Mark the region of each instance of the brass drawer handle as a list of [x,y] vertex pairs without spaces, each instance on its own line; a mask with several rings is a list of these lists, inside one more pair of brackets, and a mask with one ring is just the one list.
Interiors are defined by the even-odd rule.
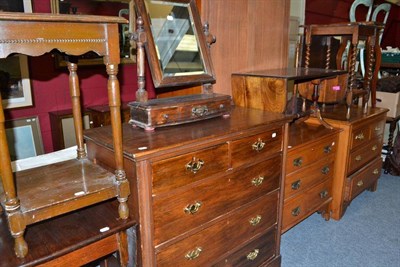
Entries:
[[319,193],[321,199],[323,199],[327,197],[328,195],[328,191],[326,190],[322,191]]
[[363,133],[358,134],[355,138],[356,140],[360,140],[360,141],[364,139],[365,138]]
[[252,149],[258,152],[260,151],[264,148],[265,144],[264,140],[263,142],[261,138],[259,138],[256,142],[252,144]]
[[293,165],[297,167],[301,166],[303,162],[303,158],[301,157],[297,158],[293,160]]
[[254,249],[254,251],[248,253],[247,256],[247,260],[248,260],[252,261],[256,259],[259,253],[259,249]]
[[332,146],[330,145],[326,146],[324,148],[324,153],[328,154],[329,153],[332,151]]
[[198,107],[193,107],[192,110],[192,116],[197,117],[201,117],[205,115],[207,115],[208,111],[208,107],[206,106],[196,106]]
[[356,162],[357,161],[361,161],[362,160],[362,156],[360,155],[359,155],[355,157]]
[[249,221],[250,225],[255,226],[261,222],[262,217],[261,215],[257,215],[257,216],[250,219]]
[[357,186],[360,187],[364,185],[363,181],[361,180],[357,182]]
[[375,145],[372,147],[372,151],[376,151],[377,149],[377,145]]
[[325,175],[329,173],[330,172],[330,168],[328,166],[324,166],[321,170],[321,173]]
[[204,161],[200,159],[196,159],[196,157],[193,157],[191,161],[185,165],[186,169],[186,170],[190,171],[195,174],[196,173],[204,166]]
[[291,188],[294,190],[298,190],[300,188],[301,184],[301,180],[298,180],[296,181],[291,184]]
[[185,256],[186,259],[189,260],[193,260],[199,257],[201,252],[202,252],[202,248],[200,247],[198,247],[193,250],[188,252],[187,253]]
[[375,129],[375,131],[380,131],[382,129],[378,126],[376,126]]
[[300,207],[299,206],[295,208],[294,208],[291,213],[293,217],[294,216],[295,217],[299,215],[301,211]]
[[251,182],[253,186],[257,186],[256,187],[262,184],[264,180],[264,177],[260,176],[259,177],[253,178]]
[[373,174],[375,175],[379,174],[379,170],[378,169],[374,169]]
[[198,201],[197,200],[194,204],[190,204],[186,207],[184,208],[184,212],[187,214],[192,215],[198,212],[202,205],[202,202]]

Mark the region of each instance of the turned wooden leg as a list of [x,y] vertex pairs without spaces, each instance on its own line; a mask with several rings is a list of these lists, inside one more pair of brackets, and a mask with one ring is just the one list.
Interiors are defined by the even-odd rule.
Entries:
[[81,108],[80,98],[80,94],[79,79],[77,73],[77,64],[67,61],[67,65],[70,73],[69,78],[69,83],[71,99],[72,103],[73,117],[77,147],[77,159],[81,159],[86,157],[86,152],[84,147],[83,132],[83,126]]
[[128,237],[126,231],[127,230],[123,231],[122,231],[117,234],[118,242],[119,253],[120,263],[121,266],[127,266],[128,264],[129,259],[128,242]]
[[14,246],[16,255],[20,258],[25,257],[28,251],[28,247],[25,241],[23,236],[26,225],[20,209],[20,203],[17,197],[13,174],[11,165],[11,161],[9,151],[6,135],[5,126],[5,120],[1,96],[0,97],[0,175],[3,188],[5,195],[5,199],[4,208],[7,216],[10,233],[14,237],[15,241],[15,246]]
[[118,68],[118,64],[107,64],[107,72],[109,76],[108,83],[108,94],[112,128],[113,138],[114,151],[116,166],[115,176],[116,176],[119,206],[119,214],[120,218],[124,219],[128,218],[129,214],[129,209],[127,204],[127,200],[130,193],[130,190],[128,181],[126,178],[126,174],[123,168],[123,160],[122,137],[121,113],[120,109],[121,105],[120,100],[120,91],[119,82],[117,78]]

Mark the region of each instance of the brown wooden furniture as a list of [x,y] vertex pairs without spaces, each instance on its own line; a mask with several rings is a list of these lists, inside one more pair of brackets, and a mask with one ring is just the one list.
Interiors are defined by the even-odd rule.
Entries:
[[[395,158],[393,154],[393,148],[394,142],[393,137],[394,139],[394,133],[396,129],[398,121],[400,120],[400,115],[394,118],[392,117],[387,117],[386,119],[386,123],[389,123],[389,131],[387,149],[387,154],[386,154],[383,166],[384,171],[386,174],[389,173],[397,174],[400,173],[400,171],[397,166],[398,166],[398,164],[394,165],[393,162],[395,162]],[[400,138],[399,132],[397,132],[397,134],[396,138]]]
[[126,23],[125,19],[114,17],[11,13],[1,12],[0,17],[0,58],[4,58],[13,53],[19,53],[31,56],[38,56],[55,49],[62,51],[70,55],[79,55],[92,50],[104,57],[104,61],[109,76],[108,83],[108,91],[112,122],[112,141],[111,146],[115,149],[111,159],[115,162],[114,170],[106,170],[93,162],[87,159],[83,141],[83,129],[80,102],[80,90],[76,64],[69,61],[68,66],[70,73],[69,80],[77,144],[77,159],[23,171],[12,174],[10,159],[4,126],[4,112],[0,104],[0,166],[3,189],[2,204],[7,215],[10,231],[15,240],[15,252],[18,257],[25,257],[28,251],[28,247],[24,239],[24,234],[26,226],[106,200],[117,197],[120,203],[119,208],[119,216],[124,219],[129,215],[127,200],[129,193],[129,187],[123,166],[122,137],[120,111],[120,100],[119,85],[117,77],[119,59],[118,30],[118,23]]
[[[92,117],[93,123],[93,128],[107,126],[107,125],[111,125],[111,116],[110,109],[108,105],[96,105],[98,106],[93,106],[87,107],[87,109],[90,113]],[[121,108],[121,116],[122,122],[129,122],[130,118],[130,110],[129,106],[125,103],[122,103]]]
[[[66,110],[61,110],[49,112],[50,122],[52,136],[53,150],[55,151],[67,148],[76,145],[75,133],[75,129],[73,125],[73,113],[71,108]],[[82,117],[83,129],[93,128],[93,121],[91,112],[83,109],[82,113]]]
[[[305,68],[284,68],[280,69],[263,70],[232,74],[232,94],[234,103],[238,106],[262,109],[269,111],[293,114],[300,116],[307,112],[305,103],[298,102],[298,94],[307,99],[312,100],[315,98],[322,102],[329,103],[336,103],[343,99],[346,91],[347,75],[344,71],[323,69]],[[318,83],[318,90],[316,96],[314,88],[316,80]],[[323,122],[318,112],[314,114]]]
[[[377,187],[377,183],[381,173],[382,163],[381,153],[383,140],[383,135],[385,126],[387,109],[379,108],[368,108],[366,114],[362,108],[355,106],[351,107],[350,119],[346,119],[347,109],[345,106],[338,106],[328,110],[328,109],[322,114],[327,122],[331,125],[342,130],[339,134],[339,142],[332,188],[332,195],[333,199],[331,205],[332,219],[339,220],[344,214],[346,209],[350,204],[353,199],[366,189],[375,191]],[[307,122],[312,123],[318,123],[314,118],[310,118]]]
[[282,225],[282,233],[286,231],[318,210],[326,220],[330,220],[330,209],[329,205],[332,200],[332,185],[336,155],[338,145],[338,136],[339,130],[335,129],[329,129],[321,125],[311,125],[304,123],[292,123],[289,128],[289,132],[288,151],[286,159],[286,175],[284,181],[284,201]]
[[[230,118],[219,117],[193,123],[161,128],[151,133],[124,123],[123,138],[124,161],[132,193],[129,203],[134,211],[138,224],[138,266],[145,266],[227,266],[280,266],[279,246],[280,240],[281,197],[283,192],[281,185],[282,161],[285,156],[288,117],[282,114],[237,107],[232,110]],[[107,127],[86,130],[85,135],[89,158],[108,168],[114,169],[111,128]]]
[[[326,66],[330,66],[331,58],[335,58],[331,55],[330,38],[335,36],[341,37],[341,45],[337,55],[334,55],[336,60],[336,65],[338,69],[343,69],[342,62],[342,57],[347,45],[347,42],[350,41],[350,47],[347,56],[347,70],[349,74],[349,81],[347,91],[346,103],[348,108],[347,120],[349,119],[350,111],[354,98],[363,96],[363,103],[364,111],[367,112],[368,101],[371,95],[371,107],[375,107],[376,99],[376,85],[379,69],[381,57],[381,53],[379,45],[379,25],[372,22],[366,22],[362,23],[343,23],[319,25],[315,24],[305,26],[305,44],[306,46],[304,67],[310,67],[310,54],[313,36],[327,36],[326,62]],[[366,72],[363,78],[363,87],[361,91],[356,88],[356,64],[358,52],[358,43],[364,39],[367,54],[366,61]]]
[[[38,223],[29,227],[25,237],[30,246],[29,254],[23,259],[15,257],[13,243],[13,239],[10,235],[7,225],[7,219],[4,213],[0,216],[0,252],[1,258],[0,267],[33,266],[80,266],[102,258],[114,252],[118,252],[123,265],[133,261],[135,256],[134,239],[132,237],[135,230],[135,221],[130,217],[126,220],[116,220],[118,217],[118,201],[107,201],[81,210],[44,221]],[[127,242],[132,249],[128,250]]]

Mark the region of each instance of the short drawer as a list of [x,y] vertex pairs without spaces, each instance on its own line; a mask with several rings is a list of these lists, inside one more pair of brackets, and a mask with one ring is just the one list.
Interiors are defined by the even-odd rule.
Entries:
[[159,244],[168,240],[175,236],[182,234],[214,219],[272,191],[277,190],[279,186],[281,165],[280,155],[268,160],[228,174],[224,176],[206,180],[189,189],[182,192],[169,194],[165,197],[154,197],[153,202],[153,209],[155,240],[155,244]]
[[376,120],[370,124],[370,133],[371,139],[376,138],[383,136],[385,128],[386,121],[386,117],[382,117],[377,120]]
[[348,169],[348,174],[351,174],[359,168],[364,165],[369,161],[374,158],[380,156],[382,147],[382,138],[378,138],[380,139],[375,139],[371,142],[370,142],[359,148],[351,152],[348,163],[349,164]]
[[285,199],[290,197],[295,194],[300,193],[308,189],[312,186],[324,180],[328,177],[332,177],[334,169],[334,165],[333,160],[334,158],[333,155],[324,158],[321,160],[316,162],[308,167],[292,173],[287,174],[285,178],[285,189],[284,193]]
[[169,191],[173,189],[208,177],[218,172],[225,172],[229,167],[228,144],[225,143],[218,146],[213,147],[176,157],[165,160],[155,162],[152,164],[153,180],[153,194],[156,194]]
[[319,184],[307,191],[306,196],[307,194],[307,209],[309,212],[312,211],[323,204],[324,203],[331,200],[332,196],[331,194],[332,190],[332,178],[331,180],[330,178]]
[[366,189],[370,187],[381,175],[382,161],[381,157],[377,157],[376,159],[353,175],[347,178],[347,184],[345,198],[346,201],[350,201]]
[[314,144],[305,146],[300,148],[289,149],[286,164],[286,172],[289,173],[299,170],[321,159],[331,155],[335,155],[337,146],[337,136],[332,136],[322,140]]
[[244,267],[249,266],[259,266],[275,256],[276,248],[276,231],[277,230],[273,229],[257,238],[239,250],[234,252],[228,257],[224,260],[212,266],[215,267],[232,266],[239,266]]
[[243,165],[248,163],[252,163],[256,161],[264,159],[269,156],[279,152],[282,150],[283,131],[282,128],[278,128],[260,134],[238,140],[232,141],[231,145],[232,157],[232,167],[236,168]]
[[355,127],[351,133],[350,140],[350,149],[353,149],[367,143],[370,139],[370,128],[368,124],[363,124],[363,125],[356,127]]
[[218,221],[209,227],[201,231],[175,243],[161,250],[156,252],[157,266],[207,266],[214,264],[212,260],[218,258],[222,255],[227,254],[234,249],[253,237],[272,227],[276,228],[277,212],[278,192],[273,193],[255,200],[234,213]]

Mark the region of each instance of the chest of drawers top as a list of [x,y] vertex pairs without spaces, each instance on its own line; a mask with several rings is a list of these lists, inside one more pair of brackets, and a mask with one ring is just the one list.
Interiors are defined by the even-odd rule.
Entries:
[[[148,132],[128,124],[123,124],[123,149],[125,156],[134,160],[145,160],[151,158],[156,159],[168,158],[172,156],[193,151],[193,149],[200,150],[211,146],[238,139],[254,134],[254,135],[266,132],[280,127],[292,118],[282,114],[253,109],[234,107],[229,118],[219,117],[199,122],[162,128],[158,128],[152,132]],[[112,134],[109,126],[100,128],[85,130],[85,138],[101,146],[112,149]],[[271,135],[275,134],[271,131]]]

